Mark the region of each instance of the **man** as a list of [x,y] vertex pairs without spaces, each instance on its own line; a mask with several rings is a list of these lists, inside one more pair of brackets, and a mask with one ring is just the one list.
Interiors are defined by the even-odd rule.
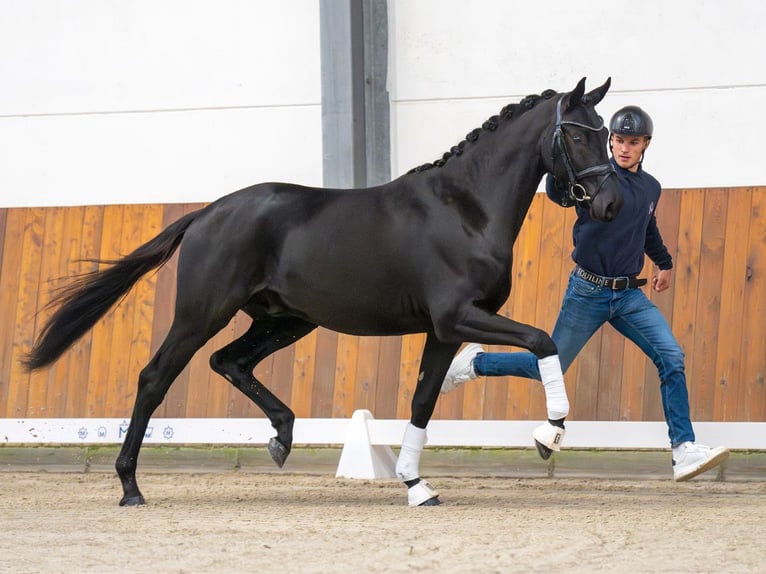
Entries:
[[[651,142],[653,126],[650,116],[638,106],[627,106],[616,112],[610,122],[610,146],[613,164],[620,180],[624,199],[623,208],[612,223],[604,223],[590,219],[587,209],[577,206],[577,219],[573,229],[574,249],[572,256],[575,264],[552,335],[564,373],[597,329],[607,321],[619,332],[638,345],[657,367],[661,382],[660,391],[672,449],[674,480],[685,481],[720,464],[728,458],[729,450],[722,447],[712,448],[697,444],[690,419],[683,353],[663,315],[639,288],[647,282],[639,277],[646,253],[658,269],[651,279],[651,287],[659,293],[669,288],[672,270],[672,258],[664,244],[656,223],[655,212],[661,190],[659,182],[642,168],[644,154]],[[480,345],[471,342],[455,357],[443,383],[442,392],[448,392],[463,383],[479,376],[519,376],[541,380],[537,357],[530,353],[486,353]],[[548,175],[545,188],[549,198],[566,207],[573,204],[566,191],[558,188],[552,175]]]

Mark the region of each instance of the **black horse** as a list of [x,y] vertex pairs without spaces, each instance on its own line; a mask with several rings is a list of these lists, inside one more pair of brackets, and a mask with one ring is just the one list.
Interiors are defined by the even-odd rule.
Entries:
[[148,422],[178,375],[196,352],[241,309],[253,319],[248,332],[211,355],[210,366],[264,410],[277,433],[268,446],[272,458],[281,467],[292,449],[294,413],[255,378],[252,370],[265,357],[307,335],[319,325],[347,334],[375,336],[427,332],[427,336],[408,426],[397,466],[398,477],[408,486],[409,504],[436,504],[438,494],[419,478],[418,464],[428,424],[450,361],[463,341],[524,347],[542,359],[556,354],[556,346],[545,332],[496,314],[510,294],[513,245],[542,176],[548,171],[568,185],[572,199],[589,206],[591,217],[610,222],[621,206],[621,195],[606,153],[607,130],[594,108],[608,90],[611,81],[586,94],[584,77],[572,92],[560,94],[550,90],[505,107],[437,161],[419,167],[385,185],[361,190],[309,188],[285,183],[263,183],[237,191],[177,220],[154,238],[104,269],[80,277],[55,295],[51,305],[57,308],[23,362],[30,371],[53,363],[127,293],[141,276],[165,264],[179,246],[175,316],[164,342],[140,374],[130,426],[115,465],[124,491],[121,506],[145,503],[136,481],[137,460]]

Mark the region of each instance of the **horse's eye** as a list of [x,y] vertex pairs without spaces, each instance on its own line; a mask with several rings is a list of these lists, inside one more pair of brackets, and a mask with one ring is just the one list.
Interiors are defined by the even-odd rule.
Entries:
[[581,143],[582,141],[582,136],[577,135],[572,137],[572,141],[575,143]]

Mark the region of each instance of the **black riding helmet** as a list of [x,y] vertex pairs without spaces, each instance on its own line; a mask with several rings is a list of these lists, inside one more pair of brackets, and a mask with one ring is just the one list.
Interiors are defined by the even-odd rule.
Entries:
[[614,133],[629,136],[645,136],[651,139],[653,131],[653,123],[650,116],[643,110],[639,107],[630,105],[622,108],[615,113],[611,118],[609,128],[611,133]]

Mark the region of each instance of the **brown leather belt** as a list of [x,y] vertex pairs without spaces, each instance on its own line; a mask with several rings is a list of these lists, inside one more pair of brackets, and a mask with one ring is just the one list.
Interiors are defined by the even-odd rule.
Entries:
[[593,273],[579,266],[575,266],[575,274],[579,277],[595,285],[617,291],[640,287],[647,283],[647,279],[634,276],[612,277],[604,277]]

